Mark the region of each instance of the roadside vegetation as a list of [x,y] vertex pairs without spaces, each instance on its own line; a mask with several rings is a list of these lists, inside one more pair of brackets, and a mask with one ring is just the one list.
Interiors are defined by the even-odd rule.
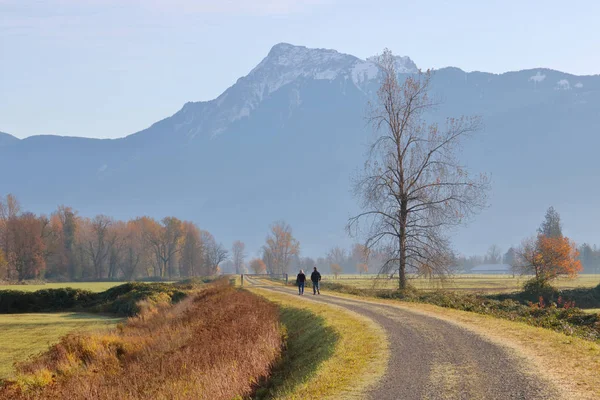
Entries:
[[55,282],[33,281],[24,281],[20,282],[14,282],[10,283],[6,282],[3,285],[0,281],[0,291],[7,290],[30,291],[36,291],[46,289],[60,289],[68,287],[71,288],[85,290],[93,292],[102,292],[119,285],[123,284],[125,282]]
[[[421,290],[439,290],[494,294],[521,291],[525,283],[533,277],[532,275],[488,274],[455,274],[442,278],[429,278],[418,276],[408,276],[409,286]],[[334,275],[322,274],[324,282],[334,281],[345,286],[366,290],[397,290],[398,283],[396,279],[391,279],[387,276],[372,274],[367,275],[351,274],[344,274],[335,279]],[[591,288],[597,286],[600,282],[600,274],[581,274],[574,278],[558,278],[551,284],[559,290],[582,288]]]
[[142,283],[138,282],[128,283],[113,287],[103,292],[95,293],[87,290],[70,288],[48,289],[39,290],[34,292],[14,290],[0,290],[0,314],[13,313],[51,312],[73,311],[109,313],[120,316],[134,316],[141,310],[140,305],[142,301],[149,303],[175,303],[182,300],[190,292],[198,288],[203,282],[197,278],[172,284],[166,283]]
[[252,287],[252,292],[262,295],[280,306],[280,317],[286,333],[286,347],[282,359],[276,366],[269,382],[256,392],[257,399],[337,399],[364,398],[364,393],[384,374],[389,354],[385,334],[382,329],[366,318],[331,305],[316,304],[308,301],[300,301],[286,294],[281,294]]
[[[322,282],[322,289],[360,296],[368,296],[384,299],[394,299],[408,302],[432,304],[442,307],[488,315],[513,321],[519,321],[535,326],[551,329],[565,334],[579,337],[589,340],[600,341],[600,314],[587,312],[572,305],[579,301],[588,301],[600,306],[600,285],[594,288],[559,291],[553,291],[555,297],[548,300],[539,297],[539,292],[531,292],[525,291],[507,295],[490,295],[439,290],[435,291],[421,291],[414,289],[409,289],[402,291],[389,291],[365,290],[348,286],[335,282]],[[539,300],[531,302],[531,298]]]
[[283,341],[277,306],[249,292],[235,289],[222,280],[174,305],[161,303],[147,304],[138,315],[114,330],[93,333],[68,335],[46,353],[35,359],[18,365],[16,377],[5,383],[0,392],[0,399],[53,399],[57,398],[88,399],[92,397],[98,399],[230,399],[250,396],[256,388],[257,383],[266,379],[273,365],[280,357]]

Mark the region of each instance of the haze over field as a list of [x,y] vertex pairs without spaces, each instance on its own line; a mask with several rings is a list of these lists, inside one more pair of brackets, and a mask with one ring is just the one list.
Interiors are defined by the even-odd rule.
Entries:
[[[502,41],[483,46],[483,39],[493,40],[494,31],[482,29],[480,35],[461,35],[441,15],[446,6],[435,3],[440,15],[431,15],[431,29],[461,44],[442,51],[441,41],[428,41],[403,30],[430,31],[407,21],[426,12],[411,5],[400,13],[385,1],[366,10],[353,4],[340,8],[336,1],[303,3],[288,1],[275,8],[263,2],[250,9],[231,2],[231,9],[180,2],[172,9],[157,1],[151,8],[123,2],[119,17],[104,28],[99,22],[118,10],[91,2],[30,7],[20,2],[1,2],[1,10],[14,18],[0,27],[13,41],[1,43],[14,62],[2,65],[2,75],[16,77],[2,82],[0,129],[21,137],[37,132],[104,138],[121,136],[141,121],[159,121],[147,129],[116,140],[33,135],[22,139],[0,133],[0,169],[0,192],[13,192],[29,211],[49,214],[59,204],[69,204],[86,217],[101,213],[124,219],[145,214],[156,217],[174,214],[193,221],[227,243],[240,238],[252,251],[258,249],[270,222],[281,219],[288,221],[302,244],[302,254],[321,254],[333,245],[350,245],[343,226],[358,207],[350,192],[350,178],[362,165],[372,130],[365,121],[368,100],[372,100],[380,80],[376,66],[364,59],[388,46],[405,57],[398,60],[399,71],[406,75],[435,65],[432,89],[442,103],[429,118],[437,121],[449,116],[482,115],[484,130],[466,143],[461,159],[473,171],[491,174],[490,207],[454,236],[455,249],[463,254],[484,253],[492,242],[504,249],[517,244],[537,226],[547,207],[553,205],[562,215],[566,234],[579,242],[600,243],[595,223],[600,217],[595,200],[600,194],[596,181],[600,123],[600,76],[569,74],[594,73],[593,35],[585,34],[587,20],[597,5],[589,2],[589,12],[565,14],[552,7],[524,9],[507,17],[516,29]],[[482,6],[474,3],[462,6],[461,21],[472,28],[492,22],[489,18],[510,12],[506,2]],[[382,15],[382,6],[390,6],[388,14],[400,15],[402,35],[387,35],[389,30],[374,17]],[[207,17],[230,27],[236,23],[254,35],[213,35]],[[366,23],[343,38],[333,30],[341,20],[355,17],[359,11]],[[561,19],[576,22],[583,31],[547,29],[547,22]],[[161,41],[147,40],[180,22],[179,30],[167,31],[169,51]],[[356,51],[360,58],[343,52],[302,46],[306,43]],[[293,25],[300,20],[325,30],[332,39],[325,41],[316,29]],[[147,20],[146,31],[136,22],[125,30],[127,16]],[[177,102],[189,101],[171,117],[160,120]],[[32,62],[33,53],[45,56],[48,67]],[[544,50],[552,43],[562,45],[563,54]],[[529,40],[523,41],[536,22],[543,23]],[[285,23],[293,24],[279,36],[271,33]],[[272,43],[277,37],[294,39],[294,44]],[[486,68],[494,73],[463,71]],[[269,23],[249,26],[249,21]],[[353,41],[359,32],[364,41]],[[165,53],[157,59],[156,48]]]

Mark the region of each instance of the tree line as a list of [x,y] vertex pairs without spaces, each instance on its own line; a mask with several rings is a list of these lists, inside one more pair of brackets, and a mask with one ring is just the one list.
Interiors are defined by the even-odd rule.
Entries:
[[[50,215],[38,215],[22,210],[17,198],[10,194],[0,200],[0,280],[23,280],[42,279],[70,281],[75,280],[105,280],[170,279],[178,277],[209,276],[218,273],[220,264],[228,257],[228,252],[208,231],[199,229],[194,223],[170,216],[159,220],[145,216],[126,221],[120,221],[105,215],[98,215],[92,218],[81,217],[72,207],[60,206]],[[236,247],[241,247],[243,252],[243,243],[239,242]]]
[[[559,213],[551,206],[547,211],[543,222],[538,229],[538,237],[526,239],[521,246],[511,246],[504,254],[497,245],[491,245],[486,254],[468,256],[460,255],[455,258],[455,263],[460,270],[468,271],[479,265],[486,264],[506,264],[514,267],[514,272],[518,272],[521,270],[520,266],[524,261],[519,259],[523,252],[523,247],[531,249],[538,245],[542,247],[549,244],[548,238],[554,239],[554,247],[560,247],[560,243],[556,239],[563,238],[562,228],[562,224]],[[585,243],[577,247],[572,243],[564,248],[573,253],[573,259],[581,264],[581,269],[583,273],[600,273],[600,249],[596,245],[592,245]],[[545,239],[539,239],[542,235]]]

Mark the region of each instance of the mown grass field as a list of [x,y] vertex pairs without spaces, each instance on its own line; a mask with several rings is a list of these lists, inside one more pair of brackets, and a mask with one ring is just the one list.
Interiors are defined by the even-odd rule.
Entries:
[[79,330],[92,330],[114,326],[123,319],[92,314],[78,313],[57,313],[43,314],[16,314],[0,315],[0,380],[9,377],[14,371],[13,365],[15,361],[25,361],[31,356],[47,350],[50,345],[58,342],[61,337],[71,332]]
[[[480,291],[492,293],[513,292],[521,289],[524,283],[532,277],[527,276],[497,275],[488,275],[462,274],[444,279],[430,279],[413,277],[409,280],[410,284],[419,289],[440,289],[464,291]],[[337,279],[332,275],[323,275],[323,280],[335,282],[362,289],[396,289],[398,285],[397,277],[390,279],[386,277],[378,277],[375,275],[340,275]],[[593,287],[600,284],[600,274],[582,274],[574,279],[559,279],[552,284],[560,289],[568,289],[580,287]]]
[[0,290],[34,291],[48,289],[56,289],[69,287],[76,289],[88,290],[94,292],[102,292],[110,288],[123,284],[125,282],[63,282],[59,283],[33,284],[20,285],[16,284],[6,285],[0,285]]

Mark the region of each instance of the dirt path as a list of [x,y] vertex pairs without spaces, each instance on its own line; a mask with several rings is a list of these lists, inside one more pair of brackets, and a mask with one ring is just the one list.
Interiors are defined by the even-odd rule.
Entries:
[[313,296],[311,290],[300,297],[294,289],[265,283],[249,278],[247,284],[295,296],[301,301],[311,301],[333,304],[343,307],[372,319],[384,328],[389,339],[391,355],[386,373],[378,385],[371,390],[368,398],[375,400],[398,399],[406,400],[419,399],[503,399],[559,399],[558,395],[548,384],[537,378],[534,370],[526,361],[506,348],[499,346],[472,332],[442,320],[395,307],[327,295]]

